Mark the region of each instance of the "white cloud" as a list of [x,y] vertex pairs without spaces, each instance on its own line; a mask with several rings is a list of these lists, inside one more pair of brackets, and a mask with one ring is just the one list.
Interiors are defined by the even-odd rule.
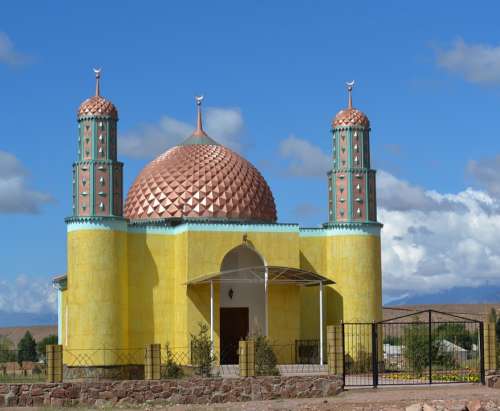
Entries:
[[486,193],[469,188],[456,194],[435,194],[461,206],[461,210],[449,208],[395,210],[379,207],[379,219],[384,225],[382,236],[382,251],[384,290],[385,294],[394,295],[410,291],[414,293],[433,293],[454,287],[474,287],[487,284],[500,284],[500,250],[497,246],[500,242],[500,227],[499,202]]
[[237,151],[241,150],[241,143],[240,139],[244,126],[243,117],[241,111],[237,108],[212,108],[208,107],[206,111],[205,127],[207,134],[220,143]]
[[[500,284],[500,199],[499,193],[500,156],[494,159],[482,160],[479,165],[475,161],[468,165],[469,170],[490,192],[468,188],[458,193],[440,193],[414,185],[382,170],[377,171],[377,192],[379,221],[385,225],[382,231],[383,288],[386,301],[402,295],[428,294],[456,287],[472,287]],[[323,177],[329,166],[329,157],[318,147],[292,136],[281,142],[281,155],[293,159],[290,170],[293,174]],[[310,211],[304,204],[296,204],[296,211]]]
[[45,280],[32,278],[25,275],[18,275],[15,279],[10,281],[4,279],[0,281],[0,311],[12,313],[28,313],[32,314],[49,313],[57,313],[57,295],[49,280]]
[[21,65],[27,63],[31,60],[27,55],[20,53],[15,49],[12,42],[6,33],[0,32],[0,63],[4,63],[8,65],[15,66]]
[[437,50],[437,64],[449,71],[455,73],[462,75],[467,81],[480,84],[500,84],[500,46],[494,46],[482,44],[467,44],[462,39],[458,39],[449,50]]
[[312,144],[308,141],[291,135],[286,139],[281,141],[280,148],[280,153],[282,157],[289,159],[290,163],[288,167],[289,174],[296,176],[319,177],[325,177],[327,172],[331,168],[330,157],[326,154],[318,147]]
[[32,190],[27,187],[26,180],[28,173],[16,157],[9,153],[0,150],[0,213],[37,213],[41,205],[47,203],[52,202],[53,198],[48,194]]
[[381,170],[377,172],[377,192],[378,206],[390,210],[397,210],[401,211],[412,210],[428,211],[442,209],[464,210],[463,205],[456,199],[441,195],[434,191],[428,191],[418,186],[412,185],[405,181],[397,178],[386,172]]
[[[163,116],[158,123],[142,125],[120,137],[119,142],[119,149],[121,154],[131,157],[140,158],[148,158],[155,157],[171,147],[181,142],[192,134],[195,126],[178,120],[169,116]],[[241,149],[240,139],[244,126],[243,116],[238,108],[220,108],[210,107],[205,110],[204,128],[209,136],[218,142],[237,151]]]
[[467,165],[467,172],[479,185],[487,190],[491,194],[497,198],[500,198],[500,155],[496,155],[495,157],[489,158],[485,158],[478,160],[471,160]]

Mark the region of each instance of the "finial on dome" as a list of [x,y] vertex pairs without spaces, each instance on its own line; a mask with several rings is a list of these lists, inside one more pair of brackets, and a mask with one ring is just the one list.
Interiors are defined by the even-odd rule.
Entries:
[[193,134],[195,136],[207,136],[207,135],[203,129],[202,120],[202,112],[201,107],[204,96],[202,95],[200,96],[195,96],[195,99],[197,107],[197,125],[196,129]]
[[346,86],[348,91],[348,108],[351,109],[352,107],[352,92],[355,82],[353,79],[351,82],[346,82]]
[[100,80],[101,68],[97,69],[94,68],[93,70],[95,74],[96,80],[96,90],[95,94],[96,96],[100,96]]

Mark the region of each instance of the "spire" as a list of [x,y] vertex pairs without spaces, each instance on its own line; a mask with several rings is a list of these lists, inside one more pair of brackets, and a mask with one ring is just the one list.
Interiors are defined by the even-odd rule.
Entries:
[[196,96],[195,99],[197,107],[197,124],[196,129],[193,133],[193,136],[201,137],[203,136],[207,136],[207,135],[203,129],[202,120],[202,112],[201,107],[204,96]]
[[351,82],[346,82],[346,86],[348,91],[348,108],[351,109],[352,109],[352,92],[355,82],[353,79]]
[[96,80],[96,90],[95,94],[96,96],[100,96],[100,77],[101,69],[96,69],[94,68],[93,70],[95,74]]

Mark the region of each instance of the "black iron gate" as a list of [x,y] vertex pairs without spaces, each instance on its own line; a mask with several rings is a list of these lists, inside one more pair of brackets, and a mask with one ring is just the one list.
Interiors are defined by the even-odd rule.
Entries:
[[343,323],[343,364],[344,386],[408,385],[415,384],[485,382],[484,359],[484,334],[483,323],[480,321],[434,310],[426,310],[375,323]]

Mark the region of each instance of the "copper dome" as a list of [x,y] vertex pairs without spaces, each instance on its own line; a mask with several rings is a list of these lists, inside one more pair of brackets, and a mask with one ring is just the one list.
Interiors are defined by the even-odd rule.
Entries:
[[354,80],[346,83],[347,88],[348,92],[348,107],[338,112],[332,122],[332,128],[338,127],[361,126],[369,129],[369,120],[367,116],[362,112],[352,107],[352,92],[355,81]]
[[95,95],[89,98],[82,102],[79,108],[77,113],[78,117],[91,116],[109,116],[115,119],[119,116],[116,108],[113,103],[106,99],[100,95],[100,77],[101,69],[94,69],[96,77],[96,90]]
[[362,126],[368,128],[369,126],[369,122],[368,118],[365,114],[358,110],[354,108],[346,108],[346,109],[339,111],[335,117],[332,124],[334,128],[335,127],[358,126]]
[[198,107],[198,128],[185,142],[168,150],[147,165],[141,172],[129,190],[124,209],[124,216],[132,220],[175,218],[192,217],[203,218],[241,220],[259,222],[275,222],[277,219],[275,203],[271,190],[263,177],[252,164],[230,149],[219,144],[206,135],[201,126],[201,111]]
[[101,96],[93,96],[83,102],[80,106],[78,110],[78,117],[91,116],[109,116],[113,118],[117,118],[118,116],[117,110],[113,103],[112,103]]

